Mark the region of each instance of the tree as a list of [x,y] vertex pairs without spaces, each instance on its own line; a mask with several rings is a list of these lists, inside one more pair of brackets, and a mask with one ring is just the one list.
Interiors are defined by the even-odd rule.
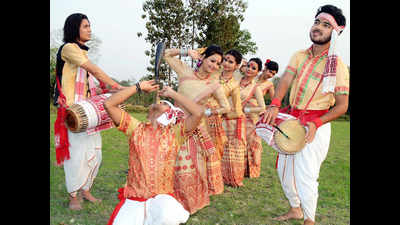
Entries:
[[233,48],[239,51],[244,55],[250,52],[256,53],[257,48],[256,43],[251,41],[251,34],[246,30],[240,30],[240,23],[243,22],[244,18],[243,14],[247,8],[247,3],[241,0],[210,0],[204,7],[206,8],[196,10],[200,12],[198,21],[199,21],[198,27],[200,28],[199,32],[199,36],[196,40],[200,46],[208,46],[211,44],[217,44],[225,51]]
[[[154,65],[155,49],[156,44],[160,41],[164,41],[167,48],[180,48],[187,37],[187,32],[185,33],[184,29],[186,13],[183,7],[183,2],[180,0],[148,0],[143,3],[143,11],[148,14],[142,15],[143,20],[144,19],[148,18],[148,22],[146,22],[147,35],[144,40],[151,44],[151,50],[144,53],[151,58],[150,63]],[[171,69],[163,63],[160,66],[160,80],[164,80],[170,86],[172,81],[171,76]],[[153,79],[154,70],[154,66],[151,66],[146,69],[151,73],[147,75],[147,78]],[[142,33],[138,32],[138,37],[142,36]]]
[[[255,53],[257,49],[256,44],[250,41],[251,37],[250,33],[246,30],[240,30],[240,23],[244,20],[243,13],[247,8],[247,4],[242,0],[188,0],[184,1],[180,0],[147,0],[143,5],[143,9],[146,14],[142,15],[142,19],[147,19],[146,25],[147,33],[145,40],[151,44],[151,50],[148,50],[144,53],[151,58],[150,63],[154,65],[154,55],[155,47],[158,41],[165,41],[167,48],[189,48],[194,49],[212,44],[219,44],[224,51],[234,48],[242,52],[243,55],[251,52]],[[176,85],[174,76],[171,76],[171,69],[163,62],[160,67],[160,79],[165,80],[168,85]],[[146,69],[153,74],[147,74],[147,78],[152,79],[154,71],[154,66],[151,66]],[[142,32],[138,32],[138,37],[142,36]]]

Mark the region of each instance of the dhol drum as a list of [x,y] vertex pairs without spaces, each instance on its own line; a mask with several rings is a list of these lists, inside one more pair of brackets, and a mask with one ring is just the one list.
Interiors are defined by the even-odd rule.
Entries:
[[299,152],[303,149],[306,144],[305,138],[307,131],[307,127],[303,126],[297,118],[285,113],[279,113],[275,121],[276,126],[271,126],[267,124],[261,123],[261,117],[256,126],[256,131],[257,135],[261,137],[264,141],[274,149],[283,154],[287,154],[291,155]]
[[[87,131],[88,133],[98,131],[105,130],[114,127],[114,123],[105,110],[103,104],[106,99],[112,95],[108,93],[106,94],[98,95],[90,97],[86,99],[75,103],[68,108],[67,107],[66,124],[70,131],[76,133]],[[125,105],[118,106],[122,109],[125,109]]]

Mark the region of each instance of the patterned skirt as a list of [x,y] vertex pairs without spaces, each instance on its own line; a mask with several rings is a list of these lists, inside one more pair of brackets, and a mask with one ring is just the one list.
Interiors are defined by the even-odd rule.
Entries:
[[245,117],[235,119],[231,119],[223,118],[222,124],[228,139],[227,143],[224,146],[224,151],[221,162],[221,167],[224,184],[230,185],[234,187],[238,187],[243,185],[244,173],[245,168],[244,165],[244,156],[246,149]]
[[208,186],[206,164],[205,158],[216,151],[211,139],[202,125],[199,125],[199,127],[189,134],[186,140],[179,150],[175,166],[174,195],[178,201],[182,204],[184,208],[192,214],[196,212],[200,209],[210,204],[210,201],[208,191]]
[[262,145],[262,141],[260,137],[256,134],[255,127],[255,123],[252,119],[248,118],[246,118],[246,143],[247,141],[246,147],[244,164],[245,166],[245,177],[255,178],[260,176],[261,166]]
[[222,126],[222,120],[220,116],[216,115],[213,115],[206,118],[207,128],[209,134],[212,139],[215,146],[216,151],[212,154],[206,157],[207,174],[209,194],[211,195],[215,195],[223,193],[224,189],[224,185],[222,177],[221,166],[221,160],[224,150],[224,146],[227,142],[227,138],[224,130]]

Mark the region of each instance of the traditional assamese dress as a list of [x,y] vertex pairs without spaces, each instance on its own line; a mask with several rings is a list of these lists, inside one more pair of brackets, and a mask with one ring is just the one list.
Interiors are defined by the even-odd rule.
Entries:
[[[269,91],[270,87],[273,87],[273,82],[267,79],[268,80],[264,80],[262,81],[260,80],[258,78],[256,82],[257,84],[260,88],[263,94],[264,97]],[[273,97],[272,95],[271,98]]]
[[217,72],[213,77],[220,82],[224,89],[225,95],[227,96],[228,100],[232,107],[232,110],[222,116],[222,124],[228,140],[224,146],[221,163],[222,174],[224,183],[236,187],[243,185],[244,173],[245,166],[244,161],[244,156],[246,149],[246,140],[245,117],[242,108],[240,94],[240,86],[239,81],[232,76],[229,80],[226,81],[221,78],[221,72]]
[[[262,91],[256,82],[256,79],[253,79],[250,83],[245,86],[240,85],[240,94],[242,106],[244,108],[248,108],[250,111],[250,113],[245,113],[246,119],[246,147],[244,164],[245,166],[245,177],[255,178],[260,176],[261,166],[261,161],[262,147],[261,138],[256,134],[255,127],[256,124],[259,119],[259,114],[265,110],[265,104]],[[240,81],[243,76],[239,73],[234,73],[235,78]]]
[[[223,189],[223,183],[220,168],[207,167],[206,162],[207,158],[215,159],[217,154],[214,143],[207,130],[207,121],[204,116],[197,128],[189,134],[186,140],[178,154],[178,160],[176,161],[175,188],[174,194],[184,207],[192,214],[209,204],[209,181],[214,182],[210,185],[221,183]],[[228,102],[219,83],[208,79],[201,80],[195,75],[193,69],[179,59],[175,57],[170,56],[167,49],[164,56],[165,60],[177,74],[179,82],[178,92],[201,105],[207,104],[209,98],[216,98],[222,108],[217,110],[222,114],[229,111],[230,107]],[[209,173],[216,171],[215,175]],[[218,164],[214,164],[213,166],[218,166]],[[214,190],[219,192],[222,190]],[[209,179],[208,174],[211,175]]]
[[164,224],[175,225],[186,222],[189,217],[189,212],[185,210],[181,204],[175,199],[173,185],[174,187],[174,168],[177,155],[181,145],[184,141],[185,136],[184,131],[184,119],[177,120],[177,123],[171,123],[166,126],[159,124],[155,129],[150,122],[140,122],[123,110],[120,124],[118,128],[121,131],[128,137],[129,147],[129,158],[128,162],[129,166],[127,181],[124,187],[119,189],[119,202],[115,208],[107,225],[143,224],[152,225]]
[[[328,112],[330,107],[334,105],[336,95],[349,95],[349,73],[346,66],[339,57],[337,57],[336,78],[336,83],[334,87],[334,93],[322,94],[323,85],[321,81],[327,60],[328,49],[317,56],[312,54],[312,46],[308,49],[299,51],[294,54],[290,60],[285,72],[295,75],[289,97],[290,107],[289,111],[282,111],[298,118],[305,123],[323,115]],[[302,207],[305,219],[309,218],[315,222],[315,214],[317,205],[318,193],[318,180],[320,167],[327,155],[330,143],[331,125],[329,121],[318,128],[313,141],[309,143],[299,152],[293,155],[289,155],[278,153],[277,166],[278,175],[284,192],[289,201],[291,207]]]
[[[68,129],[69,154],[70,158],[64,161],[63,164],[65,174],[66,190],[74,197],[79,189],[89,190],[93,184],[99,170],[102,159],[102,141],[100,132],[87,132],[73,133]],[[93,78],[80,66],[89,60],[87,55],[88,47],[74,43],[66,43],[60,47],[57,57],[57,73],[61,73],[61,92],[65,97],[65,102],[66,106],[70,106],[76,102],[95,94],[95,85],[91,82]],[[56,146],[59,140],[56,136]]]

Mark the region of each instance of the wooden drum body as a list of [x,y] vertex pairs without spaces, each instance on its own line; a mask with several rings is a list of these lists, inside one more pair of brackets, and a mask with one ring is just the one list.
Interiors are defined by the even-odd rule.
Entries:
[[[112,95],[108,93],[106,94],[98,95],[90,97],[86,99],[75,103],[68,108],[67,107],[66,124],[70,131],[76,133],[87,131],[91,129],[100,128],[97,130],[102,130],[110,128],[114,126],[112,119],[108,115],[104,108],[103,104],[106,99]],[[121,105],[120,108],[124,108]]]

